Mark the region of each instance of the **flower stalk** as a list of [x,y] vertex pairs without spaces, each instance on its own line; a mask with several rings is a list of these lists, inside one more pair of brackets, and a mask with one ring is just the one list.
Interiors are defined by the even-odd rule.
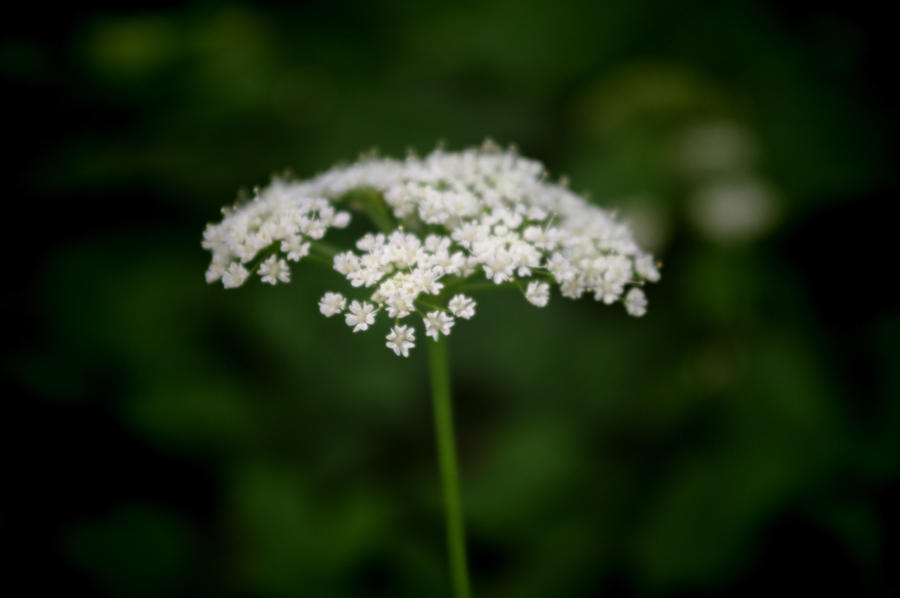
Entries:
[[454,598],[470,598],[471,594],[470,590],[466,554],[463,510],[459,485],[459,478],[454,435],[447,341],[445,337],[441,337],[435,342],[428,342],[429,352],[429,366],[434,413],[437,452],[442,486],[446,525],[446,535],[449,566],[453,589]]
[[[347,280],[353,296],[327,291],[317,304],[325,317],[341,316],[354,333],[368,330],[380,315],[394,321],[384,346],[405,359],[416,344],[416,320],[424,327],[428,346],[437,448],[446,521],[448,555],[454,598],[470,598],[463,518],[453,427],[447,337],[459,319],[470,320],[476,313],[476,301],[463,292],[517,289],[531,305],[542,308],[548,304],[553,286],[566,298],[577,299],[587,294],[603,304],[622,303],[630,316],[641,317],[648,307],[643,285],[660,279],[659,264],[637,245],[628,226],[568,188],[565,182],[552,183],[541,164],[487,142],[481,147],[452,153],[437,149],[423,158],[411,154],[404,161],[368,155],[355,164],[336,167],[305,181],[275,179],[248,202],[223,209],[223,219],[206,227],[201,245],[213,254],[205,279],[230,289],[240,287],[254,275],[270,285],[291,282],[291,263],[307,259],[330,266]],[[367,232],[355,242],[355,249],[344,250],[322,241],[329,230],[347,228],[353,212],[365,214],[380,232]]]

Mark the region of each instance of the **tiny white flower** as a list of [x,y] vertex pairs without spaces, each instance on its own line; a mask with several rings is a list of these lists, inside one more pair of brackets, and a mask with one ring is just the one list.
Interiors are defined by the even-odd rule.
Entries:
[[565,258],[559,253],[553,253],[547,263],[546,267],[560,284],[569,281],[573,281],[577,274],[576,268]]
[[436,281],[444,274],[440,268],[432,268],[426,269],[418,268],[413,273],[413,279],[417,286],[425,293],[434,295],[438,294],[442,290],[444,285]]
[[320,220],[316,219],[310,221],[306,226],[301,226],[302,232],[313,239],[321,239],[325,234],[327,230],[326,224]]
[[638,274],[650,282],[657,282],[660,278],[660,274],[658,269],[655,264],[651,255],[642,255],[635,260],[635,269]]
[[225,272],[228,264],[221,260],[219,261],[214,261],[209,267],[205,274],[206,283],[211,283],[221,279]]
[[361,250],[366,251],[372,251],[379,247],[383,246],[385,242],[385,236],[381,232],[376,235],[371,233],[367,233],[356,242],[356,247]]
[[607,271],[604,275],[596,284],[594,291],[595,300],[602,301],[608,305],[618,300],[622,293],[624,288],[624,282],[611,271]]
[[415,308],[411,294],[400,292],[395,292],[386,297],[384,302],[387,307],[388,316],[392,318],[406,318]]
[[353,332],[363,331],[367,330],[369,326],[374,324],[376,308],[368,302],[361,303],[354,299],[349,308],[349,313],[345,314],[345,320],[347,325],[353,327]]
[[433,253],[437,253],[441,251],[446,251],[449,249],[451,240],[448,238],[433,234],[429,234],[426,238],[422,246],[428,251]]
[[496,284],[501,284],[511,278],[515,269],[515,265],[509,253],[504,249],[496,249],[485,259],[483,266],[486,277],[492,280]]
[[346,300],[341,293],[327,292],[322,298],[319,303],[319,311],[328,318],[343,311],[346,306]]
[[489,230],[487,226],[471,222],[465,224],[461,227],[454,230],[451,238],[465,248],[471,248],[474,244],[487,238]]
[[332,220],[332,226],[339,228],[346,228],[351,220],[351,214],[345,211],[342,211],[335,214]]
[[528,284],[525,295],[527,300],[534,305],[540,307],[545,307],[549,300],[549,284],[545,282],[532,281]]
[[249,273],[243,265],[233,262],[229,266],[222,277],[223,284],[225,288],[236,288],[240,286],[245,282],[249,275]]
[[368,287],[373,286],[383,277],[384,273],[376,264],[366,264],[366,259],[371,257],[370,253],[364,257],[360,264],[360,269],[349,273],[347,277],[353,287],[358,287],[363,286]]
[[474,300],[462,294],[456,294],[450,301],[448,305],[449,310],[455,315],[462,318],[469,319],[473,317],[475,313],[475,308],[476,304]]
[[447,251],[443,250],[439,250],[435,255],[432,262],[434,266],[442,269],[444,273],[452,275],[460,275],[466,263],[466,257],[462,252],[458,251],[451,254]]
[[560,285],[560,291],[563,296],[572,299],[578,299],[583,295],[586,290],[585,285],[574,279],[564,280]]
[[263,282],[274,285],[279,281],[286,283],[290,281],[290,271],[286,261],[283,259],[278,259],[274,254],[261,264],[258,271],[261,277]]
[[646,312],[647,302],[646,296],[642,290],[636,287],[632,287],[626,295],[624,301],[627,312],[631,315],[637,317],[643,316]]
[[387,341],[386,346],[395,352],[396,356],[408,357],[410,349],[415,346],[415,332],[412,327],[403,325],[394,326],[386,337]]
[[297,261],[309,254],[311,244],[308,242],[303,242],[303,238],[297,235],[293,235],[282,241],[280,249],[283,253],[287,254],[287,259],[291,261]]
[[429,313],[423,318],[426,328],[426,335],[431,337],[437,342],[439,335],[447,336],[455,323],[454,319],[445,312],[436,310]]
[[333,259],[333,266],[336,271],[343,275],[348,276],[352,273],[358,271],[360,267],[359,258],[353,253],[348,251],[336,255]]

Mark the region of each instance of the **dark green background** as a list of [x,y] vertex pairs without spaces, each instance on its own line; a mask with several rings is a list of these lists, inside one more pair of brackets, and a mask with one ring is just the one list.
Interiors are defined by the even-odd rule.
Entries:
[[[554,298],[540,311],[513,293],[480,296],[477,317],[454,328],[450,345],[473,582],[478,597],[768,595],[772,592],[887,596],[897,591],[900,411],[895,231],[886,209],[897,201],[892,173],[895,97],[881,84],[892,74],[888,27],[871,4],[803,6],[744,2],[495,2],[274,5],[200,2],[169,6],[19,7],[4,19],[0,58],[6,109],[5,329],[6,429],[3,530],[11,581],[21,575],[37,595],[55,585],[113,596],[449,596],[424,347],[403,361],[384,348],[380,334],[357,334],[316,312],[317,297],[346,285],[336,273],[307,264],[294,268],[292,284],[272,289],[255,282],[231,293],[205,283],[201,231],[241,187],[252,188],[287,166],[303,178],[375,146],[389,154],[430,150],[439,139],[455,150],[493,138],[519,147],[596,201],[650,225],[664,279],[648,289],[649,314],[633,320],[620,308]],[[691,173],[682,168],[679,140],[695,126],[723,122],[739,127],[754,150],[727,173],[762,181],[773,190],[770,226],[744,238],[710,234],[699,224],[693,194],[721,173]]]

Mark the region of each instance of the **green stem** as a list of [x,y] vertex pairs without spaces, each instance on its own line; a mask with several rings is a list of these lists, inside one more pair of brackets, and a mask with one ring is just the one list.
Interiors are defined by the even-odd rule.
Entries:
[[429,348],[429,363],[434,410],[434,416],[439,467],[442,480],[446,526],[448,557],[455,598],[467,598],[471,597],[466,560],[464,525],[454,438],[447,340],[441,336],[437,342],[426,341]]
[[397,224],[392,218],[381,192],[376,189],[369,187],[362,187],[351,190],[341,197],[338,201],[343,201],[362,209],[362,210],[369,218],[383,233],[388,234],[397,228]]

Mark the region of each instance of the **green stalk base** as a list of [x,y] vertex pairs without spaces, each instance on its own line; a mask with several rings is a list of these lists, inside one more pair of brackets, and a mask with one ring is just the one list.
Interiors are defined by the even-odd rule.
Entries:
[[429,348],[429,363],[434,412],[437,451],[443,492],[446,526],[448,556],[450,571],[455,598],[470,598],[471,594],[469,583],[466,555],[464,524],[454,437],[447,341],[442,335],[437,342],[426,341]]

